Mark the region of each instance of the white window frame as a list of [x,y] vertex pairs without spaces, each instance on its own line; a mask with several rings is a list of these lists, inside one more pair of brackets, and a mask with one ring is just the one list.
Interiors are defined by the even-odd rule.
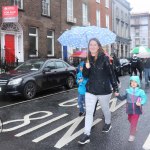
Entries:
[[100,3],[100,0],[96,0],[97,3]]
[[35,28],[36,30],[36,34],[34,34],[29,32],[29,36],[37,38],[36,39],[36,50],[37,50],[35,55],[29,54],[30,57],[37,57],[38,55],[38,29],[39,28],[35,27],[30,26],[29,29],[31,28]]
[[105,7],[108,8],[109,8],[109,0],[105,0]]
[[67,0],[67,18],[73,18],[73,0]]
[[52,39],[52,54],[47,54],[47,56],[54,56],[54,31],[52,30],[48,30],[51,31],[52,31],[52,36],[47,35],[47,39]]
[[[23,0],[13,0],[13,5],[19,6],[18,7],[18,9],[23,9]],[[21,5],[19,5],[20,2]]]
[[82,15],[83,25],[86,25],[87,27],[88,23],[88,7],[84,2],[82,5]]
[[101,25],[101,19],[100,14],[100,10],[96,10],[96,24],[99,28]]
[[109,15],[106,15],[106,26],[109,30],[110,27],[109,20]]
[[42,0],[42,15],[49,16],[50,16],[50,6],[51,0]]

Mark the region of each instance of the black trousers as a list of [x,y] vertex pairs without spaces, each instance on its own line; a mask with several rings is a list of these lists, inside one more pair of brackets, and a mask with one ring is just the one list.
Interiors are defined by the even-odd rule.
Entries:
[[137,75],[137,68],[133,67],[131,67],[131,77],[134,72],[134,75]]

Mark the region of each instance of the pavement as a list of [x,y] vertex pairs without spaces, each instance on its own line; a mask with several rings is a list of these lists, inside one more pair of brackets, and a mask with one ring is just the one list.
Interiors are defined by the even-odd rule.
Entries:
[[[100,105],[97,108],[96,115],[95,115],[92,129],[91,138],[91,142],[85,145],[81,145],[77,143],[83,133],[84,123],[84,117],[78,117],[79,111],[77,107],[77,89],[73,89],[66,91],[62,91],[52,94],[45,96],[40,97],[27,101],[18,101],[10,104],[4,105],[0,107],[0,111],[1,117],[3,121],[3,131],[0,135],[0,150],[55,150],[59,149],[64,150],[142,150],[143,145],[146,144],[146,139],[149,143],[148,137],[150,133],[150,114],[149,107],[150,109],[150,104],[149,100],[143,108],[144,113],[141,116],[139,121],[138,128],[135,141],[133,143],[128,142],[129,130],[129,124],[127,120],[127,116],[125,112],[125,101],[118,101],[112,96],[110,103],[110,109],[112,113],[112,129],[107,133],[102,133],[102,128],[104,124],[103,116]],[[122,88],[121,86],[120,93],[124,93],[124,89],[128,87],[129,81],[129,76],[120,77]],[[143,81],[142,86],[145,90],[149,99],[150,96],[150,87],[145,89]]]

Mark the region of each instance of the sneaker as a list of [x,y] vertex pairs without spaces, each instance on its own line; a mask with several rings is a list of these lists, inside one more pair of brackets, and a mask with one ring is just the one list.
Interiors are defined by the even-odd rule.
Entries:
[[85,116],[85,112],[81,112],[80,111],[79,116]]
[[128,141],[131,142],[135,140],[135,136],[131,135],[130,134]]
[[109,132],[112,127],[111,124],[105,124],[102,130],[102,132]]
[[90,142],[90,136],[89,136],[85,134],[83,134],[80,141],[77,142],[80,144],[85,144]]

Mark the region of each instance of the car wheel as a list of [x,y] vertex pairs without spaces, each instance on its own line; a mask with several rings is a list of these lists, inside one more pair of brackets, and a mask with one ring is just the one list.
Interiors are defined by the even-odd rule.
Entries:
[[70,89],[73,88],[75,82],[73,76],[69,76],[66,81],[66,87]]
[[31,82],[27,82],[24,87],[23,94],[24,98],[28,99],[32,99],[36,94],[36,84],[35,83],[30,81]]

